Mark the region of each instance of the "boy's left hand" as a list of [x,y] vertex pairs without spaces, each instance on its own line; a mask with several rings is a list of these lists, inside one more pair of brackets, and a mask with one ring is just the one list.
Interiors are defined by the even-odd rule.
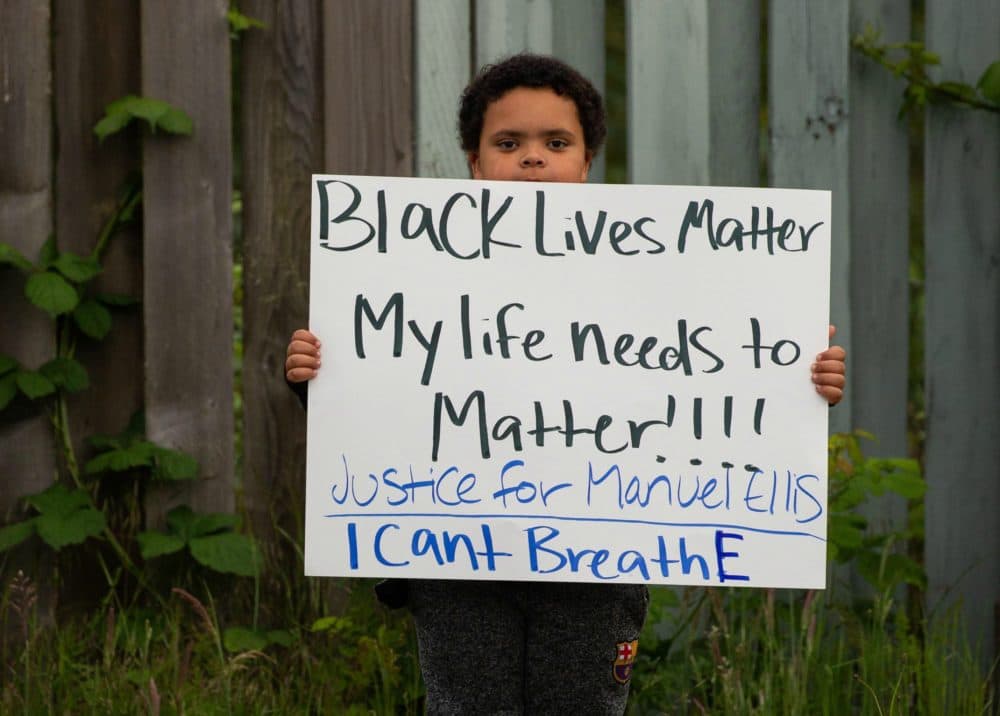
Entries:
[[[832,346],[816,356],[816,360],[812,365],[812,380],[818,393],[825,398],[831,406],[836,405],[842,399],[846,384],[846,350],[840,346]],[[829,325],[829,338],[832,339],[836,331],[835,326]]]

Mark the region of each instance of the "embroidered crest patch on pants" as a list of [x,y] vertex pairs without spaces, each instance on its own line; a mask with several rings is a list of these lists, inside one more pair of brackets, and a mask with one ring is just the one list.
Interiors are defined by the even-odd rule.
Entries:
[[633,641],[618,643],[616,647],[617,650],[616,659],[613,666],[613,675],[615,680],[622,685],[627,684],[630,680],[632,673],[633,665],[637,654],[638,644],[638,640]]

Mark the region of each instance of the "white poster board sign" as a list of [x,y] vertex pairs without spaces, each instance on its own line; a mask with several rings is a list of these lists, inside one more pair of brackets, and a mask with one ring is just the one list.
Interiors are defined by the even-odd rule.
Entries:
[[309,386],[305,566],[309,575],[573,581],[823,588],[825,582],[828,406],[811,385],[811,364],[828,343],[830,194],[824,191],[472,181],[314,175],[312,180],[310,329],[322,340],[322,369]]

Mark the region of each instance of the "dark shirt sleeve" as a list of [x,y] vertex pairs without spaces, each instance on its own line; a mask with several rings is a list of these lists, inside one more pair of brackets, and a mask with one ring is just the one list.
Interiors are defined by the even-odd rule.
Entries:
[[296,383],[289,382],[286,377],[286,384],[297,396],[304,410],[307,410],[308,406],[308,381],[304,381]]

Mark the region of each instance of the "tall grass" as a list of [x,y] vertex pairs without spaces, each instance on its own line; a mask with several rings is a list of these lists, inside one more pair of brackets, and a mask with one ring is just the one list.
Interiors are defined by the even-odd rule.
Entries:
[[680,596],[665,587],[655,590],[650,617],[641,639],[630,707],[631,714],[743,714],[902,715],[955,716],[993,713],[997,702],[988,674],[984,674],[972,647],[965,642],[958,609],[914,625],[886,593],[859,607],[833,603],[824,591],[686,589]]

